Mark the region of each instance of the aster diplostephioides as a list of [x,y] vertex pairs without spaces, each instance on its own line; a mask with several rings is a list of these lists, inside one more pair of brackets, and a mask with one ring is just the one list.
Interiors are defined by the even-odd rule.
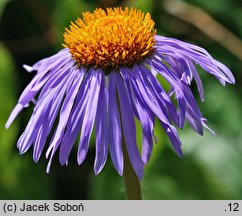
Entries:
[[[202,135],[204,127],[209,129],[206,124],[206,120],[202,115],[191,90],[191,82],[195,81],[201,100],[204,100],[203,86],[195,65],[198,65],[208,73],[211,74],[223,84],[235,82],[233,75],[225,65],[216,60],[203,48],[175,39],[157,35],[154,27],[154,23],[149,13],[145,14],[135,9],[109,8],[105,10],[97,8],[93,13],[85,12],[82,19],[78,18],[64,33],[64,48],[54,55],[39,61],[32,66],[24,66],[28,72],[37,71],[36,75],[23,92],[6,125],[7,129],[15,118],[30,102],[34,102],[34,110],[25,130],[18,141],[17,146],[21,154],[33,147],[33,160],[38,161],[46,145],[48,145],[46,156],[49,160],[47,171],[49,171],[53,156],[59,150],[59,160],[62,165],[67,164],[70,153],[76,140],[78,140],[78,147],[77,158],[78,164],[82,164],[86,157],[92,132],[95,127],[95,145],[96,149],[94,169],[96,175],[103,169],[107,159],[108,152],[117,171],[121,176],[123,172],[123,158],[122,137],[123,137],[132,167],[140,180],[143,176],[144,166],[149,160],[153,147],[155,118],[157,118],[169,138],[174,149],[178,155],[182,157],[181,143],[176,128],[182,128],[186,120],[197,133]],[[137,146],[135,117],[142,125],[142,152],[140,153]],[[170,89],[166,91],[157,79],[157,74],[161,75],[169,85]],[[53,129],[54,133],[49,142],[46,141]],[[176,101],[172,100],[173,96]]]

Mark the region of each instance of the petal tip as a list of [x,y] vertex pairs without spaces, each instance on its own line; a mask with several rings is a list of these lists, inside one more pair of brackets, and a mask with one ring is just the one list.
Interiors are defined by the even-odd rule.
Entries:
[[33,69],[32,67],[25,64],[24,63],[23,67],[26,71],[30,73],[31,71],[32,73]]
[[8,122],[5,124],[5,129],[9,129],[9,128],[11,124]]

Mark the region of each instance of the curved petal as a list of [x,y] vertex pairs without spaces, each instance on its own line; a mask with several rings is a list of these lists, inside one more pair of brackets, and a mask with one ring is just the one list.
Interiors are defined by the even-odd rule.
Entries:
[[211,74],[212,74],[223,84],[225,84],[225,82],[231,83],[235,83],[235,80],[233,75],[229,69],[223,64],[212,58],[212,56],[204,49],[198,46],[191,44],[172,38],[156,35],[155,38],[157,42],[156,49],[161,55],[170,55],[174,57],[178,55],[182,56],[183,58],[187,58],[192,60],[198,64],[206,71]]
[[140,154],[137,147],[136,138],[136,129],[134,119],[134,115],[130,102],[128,98],[127,92],[124,85],[123,81],[121,77],[118,77],[117,80],[118,93],[120,102],[120,109],[122,120],[122,124],[124,136],[125,141],[127,150],[130,160],[135,172],[139,179],[143,178],[144,170],[144,163],[141,158]]
[[182,145],[178,134],[176,128],[174,126],[167,124],[165,124],[165,123],[161,121],[161,124],[169,138],[177,154],[181,157],[183,157],[183,154],[181,149],[181,145]]
[[51,141],[46,153],[46,158],[48,158],[50,153],[51,153],[47,168],[47,172],[49,172],[52,159],[54,155],[62,140],[65,130],[69,117],[70,119],[70,114],[75,100],[86,71],[84,68],[79,68],[81,69],[77,69],[76,74],[77,74],[74,80],[70,89],[67,94],[60,111],[60,115],[59,122]]
[[96,118],[96,152],[94,166],[94,171],[96,175],[102,170],[105,164],[107,159],[108,149],[108,124],[107,119],[108,121],[107,110],[107,94],[105,86],[105,78],[103,78],[102,81],[100,91],[98,106],[98,110]]
[[149,108],[159,119],[167,123],[170,123],[167,111],[166,110],[163,106],[161,108],[158,102],[155,94],[150,87],[145,85],[147,84],[142,80],[143,76],[141,75],[140,74],[138,68],[137,70],[133,70],[132,73],[131,82],[134,89],[135,92],[136,90],[136,95],[141,95],[143,96],[142,100]]
[[[150,66],[154,68],[159,73],[171,84],[172,88],[176,93],[177,96],[185,99],[185,103],[191,108],[198,118],[199,120],[202,116],[201,113],[192,93],[190,87],[189,89],[189,85],[184,82],[180,81],[177,77],[175,77],[171,69],[165,66],[162,62],[155,58],[152,60],[147,62]],[[184,102],[180,101],[182,102],[182,106],[184,106]]]
[[122,140],[122,132],[119,113],[116,99],[117,85],[117,81],[116,72],[112,72],[109,76],[108,97],[108,114],[109,122],[108,120],[109,127],[108,131],[109,135],[109,145],[111,158],[116,169],[120,176],[121,175],[123,174],[123,160],[122,143],[121,138]]
[[181,147],[180,149],[181,143],[179,137],[175,128],[171,125],[169,120],[167,117],[160,108],[154,96],[146,86],[142,82],[140,79],[140,76],[136,75],[135,74],[135,70],[133,73],[133,76],[131,80],[133,88],[136,93],[136,95],[142,95],[143,97],[143,103],[146,104],[146,105],[159,119],[162,125],[169,137],[173,145],[175,150],[179,156],[182,156],[182,152]]
[[204,99],[204,91],[202,82],[199,75],[198,74],[198,73],[193,63],[191,62],[189,62],[190,67],[194,78],[197,86],[198,91],[200,96],[200,99],[203,103]]
[[141,96],[142,98],[142,95],[136,95],[135,91],[134,91],[129,78],[127,77],[130,77],[126,74],[131,72],[131,71],[126,72],[126,70],[122,68],[121,67],[120,71],[128,90],[127,93],[129,94],[130,100],[136,116],[139,120],[141,124],[142,128],[142,158],[145,164],[147,163],[151,155],[153,147],[153,134],[154,120],[154,116],[145,105],[144,105],[140,99]]
[[[66,73],[59,85],[54,88],[49,88],[43,96],[43,97],[39,99],[37,105],[35,106],[34,111],[28,124],[23,134],[20,138],[17,145],[19,149],[21,154],[28,150],[32,143],[35,142],[34,149],[34,160],[37,161],[39,156],[42,151],[40,150],[45,143],[46,137],[49,133],[55,120],[57,114],[65,92],[68,89],[72,82],[75,74],[71,73]],[[44,126],[45,130],[41,129]],[[73,70],[71,70],[71,68],[69,72]]]
[[70,115],[66,126],[66,130],[61,143],[60,148],[59,158],[61,165],[66,164],[68,164],[68,158],[72,148],[77,138],[79,132],[80,132],[84,116],[86,106],[89,99],[90,93],[89,88],[94,76],[93,75],[93,71],[89,71],[84,79],[82,83],[79,91],[77,95],[75,103]]
[[[74,78],[76,75],[72,69],[70,75],[66,74],[68,75],[61,81],[57,87],[49,90],[43,97],[43,98],[48,97],[48,103],[43,106],[46,106],[48,112],[44,113],[44,117],[39,128],[35,128],[35,130],[39,130],[38,131],[37,137],[34,143],[33,157],[34,161],[38,161],[42,152],[48,136],[56,119],[60,107],[64,98],[64,96],[73,82]],[[52,98],[48,96],[53,95]]]
[[[56,54],[57,56],[61,58],[57,60],[50,63],[49,61],[53,56],[46,59],[41,60],[40,64],[38,62],[30,69],[28,66],[27,70],[29,71],[34,70],[38,70],[39,73],[36,74],[32,80],[24,90],[21,95],[19,99],[18,103],[12,112],[6,124],[6,128],[8,128],[12,123],[17,116],[22,110],[23,108],[28,106],[29,101],[34,101],[34,98],[47,82],[49,80],[54,76],[59,76],[60,71],[59,71],[64,65],[65,67],[65,71],[62,70],[64,74],[64,76],[66,76],[66,72],[68,72],[73,64],[73,60],[71,58],[67,58],[65,54],[65,56],[60,56]],[[45,67],[40,67],[41,65],[45,65]]]
[[144,65],[140,66],[139,65],[140,73],[140,77],[141,75],[147,87],[151,88],[155,94],[156,96],[156,98],[161,107],[164,106],[167,111],[171,117],[172,119],[178,127],[182,128],[184,124],[185,112],[185,110],[183,104],[183,100],[180,100],[179,96],[178,98],[179,110],[177,114],[176,108],[168,95],[157,80],[156,79],[150,72],[148,68]]
[[201,118],[196,115],[191,108],[186,106],[186,118],[188,122],[194,131],[196,131],[199,135],[203,135],[203,129],[202,122]]
[[82,128],[79,145],[78,150],[78,155],[77,157],[79,166],[82,163],[86,157],[87,152],[92,131],[94,125],[94,121],[96,116],[99,94],[101,83],[104,78],[101,69],[93,69],[92,76],[92,80],[90,84],[88,92],[89,91],[90,91],[87,103],[85,107],[85,110],[82,124]]

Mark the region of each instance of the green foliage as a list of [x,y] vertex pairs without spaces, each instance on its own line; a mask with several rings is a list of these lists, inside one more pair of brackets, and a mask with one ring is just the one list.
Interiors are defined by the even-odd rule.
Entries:
[[132,7],[137,8],[143,11],[144,12],[151,12],[153,8],[154,4],[154,1],[144,0],[137,0],[133,1],[127,1],[127,4],[125,4],[129,7]]
[[58,3],[56,3],[55,9],[53,15],[53,20],[58,31],[58,37],[60,41],[61,44],[63,39],[62,34],[64,33],[64,29],[70,25],[70,22],[75,20],[82,15],[83,12],[90,10],[92,10],[93,9],[89,5],[82,1],[70,0],[67,0],[63,1],[58,1]]
[[0,3],[0,17],[1,15],[1,14],[3,10],[5,5],[8,1],[9,0],[1,0]]

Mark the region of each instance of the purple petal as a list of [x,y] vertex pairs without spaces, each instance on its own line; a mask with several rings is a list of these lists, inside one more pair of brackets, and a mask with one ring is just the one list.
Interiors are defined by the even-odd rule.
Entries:
[[139,100],[140,95],[137,96],[134,91],[131,84],[130,80],[127,78],[130,76],[126,76],[126,71],[121,68],[120,70],[122,77],[123,77],[129,93],[130,101],[134,110],[134,113],[136,113],[136,116],[139,120],[141,124],[142,128],[142,159],[144,163],[147,163],[151,155],[151,154],[153,147],[153,134],[154,120],[154,116],[150,111],[146,109],[146,106],[142,103],[140,99]]
[[39,95],[38,99],[41,99],[49,89],[55,88],[60,85],[60,84],[65,77],[71,76],[75,72],[75,68],[73,66],[73,62],[72,62],[68,64],[67,64],[62,68],[58,70],[58,73],[53,74],[50,78],[45,84]]
[[[45,110],[46,111],[42,112],[43,116],[43,120],[33,129],[37,131],[38,131],[36,139],[34,143],[34,147],[33,156],[34,161],[37,162],[42,152],[48,136],[51,130],[62,103],[63,98],[70,85],[72,85],[74,77],[75,77],[75,73],[71,73],[70,75],[63,78],[63,79],[56,88],[49,89],[43,97],[44,98],[46,98],[46,104],[45,102],[43,106],[45,106]],[[41,103],[41,99],[36,108],[38,112],[38,107]]]
[[90,92],[87,104],[86,104],[84,116],[82,124],[82,128],[78,150],[78,157],[77,157],[79,166],[82,163],[86,157],[87,151],[88,151],[88,147],[92,131],[94,125],[94,121],[96,116],[98,101],[100,88],[102,79],[104,79],[101,69],[97,70],[93,69],[92,76],[92,82],[90,83],[89,90]]
[[20,104],[17,104],[11,113],[9,118],[5,126],[7,128],[9,128],[12,123],[18,114],[23,110],[24,106]]
[[199,75],[198,74],[196,69],[193,63],[189,62],[191,71],[192,71],[193,75],[194,78],[197,86],[198,91],[200,96],[200,99],[203,103],[204,99],[204,91],[202,82]]
[[218,61],[214,59],[214,62],[217,67],[223,72],[225,73],[230,80],[232,84],[233,83],[234,84],[235,83],[235,79],[232,73],[225,65]]
[[[57,64],[61,62],[59,61],[55,62],[50,65],[49,64],[48,70],[42,71],[41,73],[37,73],[30,83],[29,84],[25,89],[21,95],[19,99],[18,104],[14,109],[10,116],[10,117],[6,125],[7,129],[10,126],[13,121],[21,111],[24,107],[27,107],[29,102],[31,101],[35,101],[34,97],[36,96],[36,95],[46,83],[50,78],[57,74],[58,75],[61,67],[66,64],[66,65],[65,69],[70,70],[70,65],[74,64],[73,63],[73,61],[70,57],[70,59],[66,58],[61,58],[62,64]],[[32,70],[36,70],[33,65]],[[30,67],[28,67],[27,70],[30,71]],[[44,62],[46,60],[40,60]],[[52,66],[56,66],[53,69]]]
[[86,71],[85,69],[81,68],[79,69],[78,70],[77,75],[73,83],[71,88],[67,94],[62,106],[60,113],[60,119],[58,125],[50,143],[49,147],[46,154],[46,158],[48,158],[49,154],[51,153],[51,154],[47,168],[47,172],[49,172],[53,156],[56,151],[62,140],[67,123],[68,120],[70,116],[71,110],[73,106],[75,100],[84,76],[84,74]]
[[[160,107],[164,107],[161,109],[166,109],[169,114],[178,127],[182,128],[184,123],[185,111],[183,104],[183,100],[178,99],[179,107],[180,108],[178,114],[174,105],[169,97],[158,81],[156,79],[150,72],[150,70],[144,65],[141,66],[139,66],[140,76],[142,76],[143,79],[146,84],[146,86],[153,90],[154,94],[155,95]],[[179,117],[178,115],[179,113]]]
[[203,135],[203,127],[201,117],[196,115],[196,113],[190,108],[192,107],[186,106],[186,118],[191,127],[198,133],[198,134]]
[[[62,64],[58,64],[56,67],[52,68],[49,69],[51,70],[46,70],[45,73],[37,73],[36,75],[30,83],[25,89],[21,95],[19,99],[19,103],[25,106],[40,90],[46,83],[49,79],[52,79],[56,77],[65,75],[65,72],[69,70],[72,68],[74,61],[71,59],[65,59],[65,60]],[[61,67],[65,66],[64,67],[64,68]]]
[[30,72],[34,71],[32,67],[28,65],[24,64],[23,67],[26,71],[30,73]]
[[171,38],[164,37],[162,36],[156,35],[155,38],[157,42],[156,47],[156,51],[157,51],[162,55],[169,55],[175,57],[173,58],[177,58],[177,56],[181,56],[185,59],[186,58],[192,60],[198,64],[206,71],[211,74],[212,74],[223,84],[226,82],[230,83],[234,83],[235,81],[234,77],[230,71],[226,66],[214,59],[212,57],[206,50],[200,47]]
[[203,127],[204,127],[208,130],[209,130],[210,133],[214,136],[216,136],[216,134],[210,127],[209,128],[205,122],[207,122],[207,119],[203,118],[202,119],[202,123]]
[[63,65],[62,63],[66,61],[68,59],[72,59],[71,55],[69,51],[69,49],[64,48],[57,53],[49,57],[42,59],[34,64],[32,67],[32,70],[36,70],[38,74],[39,73],[45,73],[53,69],[59,65]]
[[108,120],[107,111],[107,93],[105,87],[105,80],[103,77],[102,81],[100,91],[98,106],[98,110],[96,118],[96,153],[94,165],[94,171],[96,175],[102,170],[105,164],[107,159],[108,147],[108,125],[107,118]]
[[129,155],[130,161],[139,179],[143,178],[144,170],[144,163],[142,160],[137,147],[136,138],[136,131],[133,112],[130,102],[128,98],[127,92],[124,85],[122,78],[120,76],[118,77],[117,78],[117,82],[118,92],[120,103],[120,109],[121,113],[123,130],[127,151]]
[[[198,117],[198,118],[202,117],[201,113],[192,93],[189,87],[189,85],[181,81],[176,77],[173,74],[172,70],[164,65],[164,64],[157,59],[154,58],[154,60],[147,62],[150,66],[154,68],[159,73],[171,84],[172,88],[176,93],[177,97],[181,99],[183,98],[186,100],[186,104],[190,107],[191,107]],[[181,105],[183,108],[181,109],[179,109],[184,111],[184,103],[185,102],[181,101]],[[184,114],[183,112],[182,116]]]
[[112,72],[109,76],[108,97],[108,104],[109,132],[108,130],[109,136],[109,142],[110,152],[111,158],[116,169],[120,176],[121,175],[123,174],[123,162],[122,143],[121,141],[122,137],[122,133],[119,113],[116,100],[116,96],[117,88],[116,90],[117,81],[116,72]]
[[177,154],[181,157],[183,157],[183,154],[181,148],[181,142],[176,129],[174,126],[166,124],[165,123],[161,121],[161,124],[168,136]]
[[[176,151],[179,156],[182,156],[182,152],[180,147],[181,143],[176,130],[170,123],[169,119],[164,115],[152,93],[148,91],[150,91],[151,90],[147,88],[145,84],[144,85],[140,79],[140,76],[136,75],[135,78],[133,78],[131,79],[132,85],[136,95],[142,95],[143,99],[143,103],[151,110],[152,110],[155,115],[159,118],[161,123],[163,127],[167,133]],[[137,71],[133,71],[133,76],[135,75]]]
[[31,117],[25,130],[21,136],[18,141],[17,146],[19,148],[20,154],[22,154],[26,152],[30,147],[35,140],[38,132],[38,130],[45,117],[45,115],[49,112],[50,108],[48,105],[49,101],[49,98],[53,97],[54,96],[54,92],[50,92],[48,96],[50,97],[47,97],[43,98],[43,100],[41,100],[38,107],[35,107],[34,112]]
[[136,91],[136,95],[141,95],[143,99],[142,98],[143,103],[147,105],[152,112],[161,120],[167,123],[169,123],[170,122],[166,111],[163,106],[162,108],[161,108],[158,102],[155,94],[152,90],[152,88],[149,88],[146,84],[142,79],[142,77],[139,72],[139,70],[137,67],[135,71],[134,69],[132,72],[132,78],[130,79],[133,87],[134,91]]
[[86,75],[81,85],[81,87],[77,95],[75,103],[68,120],[65,133],[61,144],[60,147],[60,151],[59,158],[61,165],[69,163],[68,162],[68,158],[71,150],[77,138],[77,136],[80,131],[82,124],[84,116],[86,106],[89,99],[90,93],[89,88],[92,81],[93,75],[93,71],[89,71]]

